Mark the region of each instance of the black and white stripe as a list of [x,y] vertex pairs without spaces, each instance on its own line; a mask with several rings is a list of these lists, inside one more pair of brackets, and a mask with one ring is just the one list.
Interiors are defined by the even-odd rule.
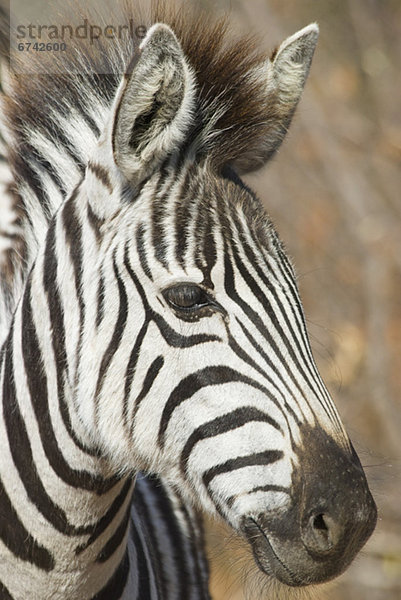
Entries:
[[[300,97],[316,42],[317,28],[312,24],[284,42],[272,60],[262,64],[242,61],[226,82],[237,93],[217,92],[211,83],[233,65],[234,45],[224,54],[216,45],[214,61],[203,65],[212,87],[205,88],[191,44],[200,52],[212,27],[163,15],[163,21],[175,23],[175,34],[168,25],[153,25],[139,49],[116,47],[127,74],[118,82],[117,69],[111,77],[60,78],[63,100],[53,97],[51,75],[39,102],[35,83],[20,82],[3,100],[9,124],[8,177],[12,175],[26,248],[24,260],[14,268],[14,280],[0,306],[8,331],[0,355],[0,440],[0,581],[2,598],[159,599],[208,599],[208,575],[199,510],[221,517],[250,542],[259,568],[292,586],[326,580],[344,569],[370,534],[376,513],[362,470],[312,357],[293,270],[274,229],[254,194],[242,182],[238,174],[267,160],[278,145]],[[268,121],[269,141],[255,135],[255,124],[243,105],[233,112],[231,100],[245,101],[251,92],[259,98],[261,122]],[[248,89],[248,96],[238,89],[238,81]],[[39,114],[31,114],[36,100]]]

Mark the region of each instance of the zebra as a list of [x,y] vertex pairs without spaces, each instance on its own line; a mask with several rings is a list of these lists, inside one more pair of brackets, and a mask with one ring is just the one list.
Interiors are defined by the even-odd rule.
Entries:
[[[240,177],[268,162],[281,144],[302,93],[317,42],[318,26],[312,23],[288,38],[267,58],[247,36],[233,37],[225,20],[214,20],[161,3],[152,7],[144,39],[127,37],[86,47],[80,39],[72,50],[35,59],[28,53],[9,76],[2,100],[2,125],[11,184],[7,189],[19,211],[16,240],[24,251],[13,256],[2,276],[3,320],[8,328],[0,354],[1,417],[0,422],[0,594],[2,599],[208,599],[208,566],[204,550],[201,513],[221,519],[250,545],[257,567],[267,576],[294,587],[327,581],[345,570],[374,530],[377,512],[363,470],[315,364],[310,347],[294,269],[272,223],[256,196]],[[113,14],[114,22],[141,22],[134,6]]]

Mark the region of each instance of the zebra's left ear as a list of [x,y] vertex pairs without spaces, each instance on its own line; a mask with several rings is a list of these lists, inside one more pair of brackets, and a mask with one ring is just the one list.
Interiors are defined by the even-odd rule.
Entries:
[[308,76],[319,33],[319,29],[317,23],[312,23],[284,40],[278,49],[266,63],[260,66],[254,74],[259,79],[265,79],[266,85],[263,94],[266,100],[261,102],[261,116],[263,120],[261,126],[242,156],[238,158],[234,166],[239,173],[245,173],[259,168],[268,161],[280,146],[287,132],[296,108],[301,97],[306,80]]
[[319,33],[319,29],[317,23],[312,23],[289,37],[281,44],[271,60],[271,64],[272,76],[281,102],[288,102],[294,109],[300,98],[309,72]]
[[112,137],[112,149],[115,162],[125,177],[137,185],[151,174],[169,154],[178,148],[183,141],[191,124],[195,94],[195,79],[191,69],[188,65],[181,47],[174,33],[166,24],[156,24],[150,28],[130,66],[116,99]]

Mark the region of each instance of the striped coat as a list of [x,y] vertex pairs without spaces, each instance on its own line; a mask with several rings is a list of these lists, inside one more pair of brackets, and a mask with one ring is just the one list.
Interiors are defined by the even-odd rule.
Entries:
[[249,544],[261,573],[295,587],[328,580],[346,568],[373,530],[377,513],[361,466],[312,357],[294,271],[275,230],[254,193],[242,182],[241,175],[265,164],[280,146],[305,84],[319,32],[314,23],[284,41],[269,59],[259,52],[248,38],[232,39],[224,20],[217,23],[159,2],[143,19],[129,6],[106,15],[85,15],[89,23],[129,23],[141,23],[148,30],[144,39],[126,35],[109,43],[108,36],[91,45],[79,38],[64,54],[51,53],[37,60],[28,53],[12,60],[2,99],[4,140],[3,200],[14,214],[0,231],[2,239],[0,319],[4,340],[0,355],[1,416],[0,421],[0,580],[2,599],[183,599],[209,598],[200,511],[223,520]]

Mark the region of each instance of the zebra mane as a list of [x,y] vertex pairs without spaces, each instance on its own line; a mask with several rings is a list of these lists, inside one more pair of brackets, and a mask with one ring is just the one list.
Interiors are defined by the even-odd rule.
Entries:
[[[257,77],[257,68],[268,59],[258,48],[255,37],[232,34],[224,17],[214,21],[196,9],[159,1],[151,3],[150,9],[146,10],[130,3],[118,4],[113,8],[106,6],[85,13],[80,10],[81,20],[87,19],[103,28],[110,22],[123,23],[131,22],[149,28],[153,23],[162,22],[170,26],[179,40],[185,55],[195,74],[198,88],[198,101],[200,109],[198,117],[198,134],[205,144],[205,151],[218,168],[241,161],[242,156],[252,153],[256,133],[268,136],[277,119],[277,103],[272,97],[270,107],[266,105],[266,78]],[[91,124],[92,136],[98,134],[106,109],[111,103],[118,85],[137,51],[141,39],[122,35],[121,39],[99,40],[92,45],[86,40],[74,39],[74,45],[62,53],[39,53],[36,57],[29,53],[20,53],[15,63],[17,72],[31,75],[14,75],[14,97],[6,100],[6,113],[9,127],[18,138],[18,147],[31,151],[30,132],[42,133],[50,143],[58,143],[63,138],[59,123],[80,115]],[[70,148],[85,166],[89,138],[85,135],[75,136]],[[21,160],[14,156],[16,174],[23,169]],[[68,24],[68,18],[62,21]]]

